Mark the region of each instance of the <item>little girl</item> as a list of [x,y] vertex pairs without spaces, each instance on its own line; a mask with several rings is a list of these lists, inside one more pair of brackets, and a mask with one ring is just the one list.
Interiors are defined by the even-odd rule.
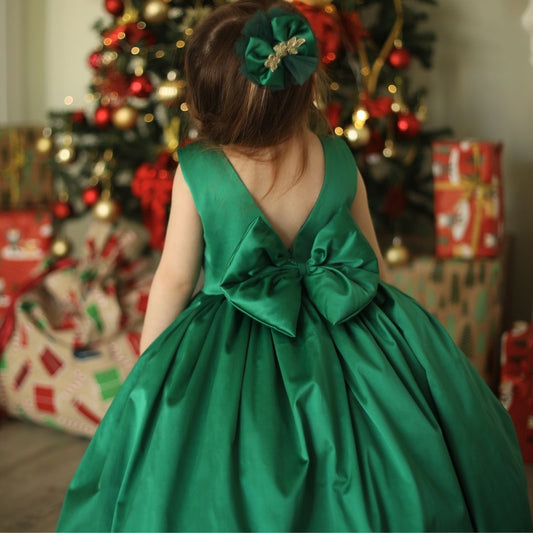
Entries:
[[[142,339],[143,355],[124,384],[89,447],[68,491],[58,528],[65,531],[524,531],[532,529],[523,468],[512,424],[500,404],[440,325],[413,300],[380,280],[381,257],[370,220],[364,186],[344,141],[312,133],[317,111],[314,103],[319,85],[317,41],[305,19],[289,4],[248,0],[219,7],[197,27],[188,45],[186,68],[190,110],[198,125],[201,140],[180,150],[164,252],[152,286]],[[201,266],[206,274],[202,291],[192,298]]]

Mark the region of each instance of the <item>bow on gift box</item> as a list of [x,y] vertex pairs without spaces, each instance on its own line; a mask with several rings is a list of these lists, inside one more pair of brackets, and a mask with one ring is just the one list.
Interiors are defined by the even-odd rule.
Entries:
[[222,290],[229,301],[237,308],[258,321],[280,332],[292,337],[296,336],[297,323],[304,291],[321,315],[333,325],[341,323],[353,317],[369,303],[375,296],[379,279],[377,261],[373,251],[347,210],[343,208],[316,235],[308,260],[299,262],[289,252],[273,229],[259,216],[250,225],[233,254],[221,283]]

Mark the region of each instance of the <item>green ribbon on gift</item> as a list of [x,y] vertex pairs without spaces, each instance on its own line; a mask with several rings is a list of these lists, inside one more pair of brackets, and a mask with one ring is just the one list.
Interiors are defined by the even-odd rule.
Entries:
[[256,12],[245,25],[235,46],[236,54],[241,58],[242,64],[240,70],[244,75],[254,83],[275,90],[280,90],[295,84],[302,85],[315,72],[318,65],[318,47],[316,39],[310,26],[304,17],[291,13],[279,8],[273,8],[266,13],[262,11]]

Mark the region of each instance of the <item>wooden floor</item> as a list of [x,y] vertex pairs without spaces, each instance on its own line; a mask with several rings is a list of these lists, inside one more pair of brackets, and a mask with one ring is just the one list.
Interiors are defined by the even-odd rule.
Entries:
[[[43,532],[54,531],[65,491],[76,468],[88,444],[88,439],[72,436],[53,429],[41,427],[25,422],[4,419],[0,424],[0,532]],[[526,465],[530,502],[533,510],[533,464]]]

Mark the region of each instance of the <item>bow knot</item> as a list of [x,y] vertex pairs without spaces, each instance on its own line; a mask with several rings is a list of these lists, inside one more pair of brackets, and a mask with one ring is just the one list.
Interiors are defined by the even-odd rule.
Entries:
[[346,209],[342,209],[319,231],[314,240],[309,257],[306,261],[297,261],[291,256],[274,230],[260,217],[254,219],[241,239],[230,259],[221,281],[221,290],[234,306],[256,320],[280,332],[292,337],[296,336],[297,325],[303,294],[308,298],[325,320],[334,325],[344,322],[354,316],[374,298],[379,280],[377,261],[372,249]]

